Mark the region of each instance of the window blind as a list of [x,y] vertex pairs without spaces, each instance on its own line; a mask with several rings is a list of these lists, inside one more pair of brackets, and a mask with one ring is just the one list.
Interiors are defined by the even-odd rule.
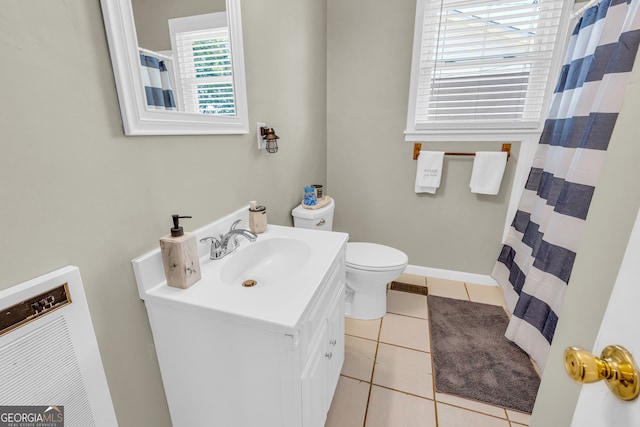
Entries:
[[175,33],[175,40],[181,85],[181,94],[185,111],[196,113],[235,116],[235,108],[230,41],[228,27],[219,27],[220,28]]
[[562,0],[524,0],[518,1],[474,0],[424,0],[424,7],[415,110],[415,125],[416,129],[449,123],[471,125],[482,123],[504,124],[527,123],[539,124],[542,117],[548,85],[554,80],[552,66],[557,47],[556,39],[563,10]]

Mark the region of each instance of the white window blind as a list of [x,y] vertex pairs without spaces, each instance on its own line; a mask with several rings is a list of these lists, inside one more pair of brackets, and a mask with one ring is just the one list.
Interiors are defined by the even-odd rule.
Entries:
[[176,40],[180,78],[182,88],[181,92],[185,110],[188,112],[235,116],[232,66],[230,52],[230,45],[228,27],[214,29],[177,33]]
[[562,0],[531,0],[509,1],[483,0],[418,0],[418,7],[422,9],[421,38],[413,43],[420,43],[419,49],[414,46],[413,72],[411,105],[409,109],[408,128],[425,129],[446,125],[453,127],[500,127],[511,126],[536,127],[540,124],[555,77],[554,60],[560,51],[557,38],[565,9]]
[[172,47],[176,57],[180,85],[179,92],[182,108],[185,112],[230,116],[236,116],[230,39],[229,30],[226,19],[226,14],[222,12],[168,20],[172,39]]

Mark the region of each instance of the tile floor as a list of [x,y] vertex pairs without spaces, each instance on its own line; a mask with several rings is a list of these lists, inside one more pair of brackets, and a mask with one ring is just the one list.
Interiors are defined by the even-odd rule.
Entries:
[[[426,296],[390,290],[388,294],[387,314],[383,319],[368,321],[345,319],[345,361],[325,427],[523,427],[529,424],[530,415],[440,393],[434,392],[430,346],[428,315]],[[504,305],[500,288],[404,274],[398,281],[428,287],[428,294],[498,305]]]

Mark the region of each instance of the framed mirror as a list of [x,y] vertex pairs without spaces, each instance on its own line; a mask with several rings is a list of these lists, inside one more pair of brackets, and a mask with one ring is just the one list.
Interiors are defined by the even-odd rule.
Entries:
[[[213,25],[218,32],[226,24],[228,39],[225,62],[229,63],[224,72],[224,82],[210,80],[206,83],[184,83],[184,73],[193,75],[193,67],[189,70],[180,69],[176,33],[192,33],[184,30],[185,21],[181,19],[160,19],[168,22],[157,22],[158,28],[165,28],[172,40],[171,47],[140,46],[131,0],[101,0],[102,9],[125,135],[178,135],[201,134],[243,134],[249,132],[241,20],[240,0],[221,0],[226,10],[192,16],[175,12],[173,18],[194,18],[186,20],[196,33],[203,26],[202,22],[223,22]],[[175,8],[184,2],[166,1]],[[187,42],[202,44],[202,40],[187,40]],[[210,66],[207,72],[198,75],[212,75]],[[152,4],[157,9],[160,2],[156,0]],[[174,21],[170,31],[168,21]],[[163,103],[164,98],[166,106],[157,106]],[[146,34],[140,40],[150,37]],[[169,86],[164,87],[165,80]]]

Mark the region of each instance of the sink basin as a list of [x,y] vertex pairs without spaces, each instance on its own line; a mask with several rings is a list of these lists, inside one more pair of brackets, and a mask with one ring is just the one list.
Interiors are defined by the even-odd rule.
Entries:
[[247,245],[228,255],[228,259],[222,267],[220,274],[221,281],[225,284],[231,286],[272,286],[283,283],[287,283],[289,278],[299,272],[310,258],[311,252],[309,245],[305,241],[289,238],[272,238],[263,240],[259,239],[255,242]]
[[[151,307],[171,307],[181,310],[205,310],[217,318],[246,325],[253,325],[282,334],[296,335],[303,328],[300,323],[335,262],[341,266],[332,273],[344,277],[344,260],[348,238],[346,233],[328,232],[269,224],[265,232],[260,234],[254,243],[241,238],[240,247],[220,260],[209,260],[209,245],[200,245],[201,280],[186,289],[173,288],[166,284],[160,249],[156,248],[132,261],[141,298]],[[198,239],[225,232],[238,217],[248,222],[248,207],[243,207],[219,222],[213,223],[195,231]],[[254,287],[242,287],[244,280],[254,280],[258,283]]]

